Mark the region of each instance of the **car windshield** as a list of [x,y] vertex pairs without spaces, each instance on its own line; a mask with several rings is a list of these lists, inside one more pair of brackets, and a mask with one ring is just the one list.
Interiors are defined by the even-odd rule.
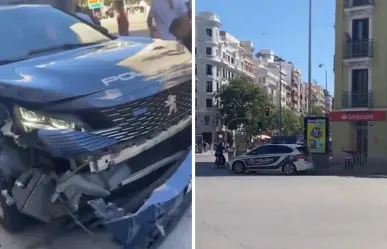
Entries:
[[0,32],[1,36],[0,41],[0,60],[1,64],[29,58],[30,55],[38,56],[37,51],[55,52],[55,48],[71,49],[100,42],[109,41],[109,37],[74,17],[49,6],[16,6],[0,7]]

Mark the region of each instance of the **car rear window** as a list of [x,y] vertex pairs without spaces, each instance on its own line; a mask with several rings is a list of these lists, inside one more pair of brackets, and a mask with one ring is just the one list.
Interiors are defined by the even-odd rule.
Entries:
[[305,155],[309,155],[309,152],[307,147],[305,146],[301,146],[297,147],[297,150],[301,152],[301,153]]

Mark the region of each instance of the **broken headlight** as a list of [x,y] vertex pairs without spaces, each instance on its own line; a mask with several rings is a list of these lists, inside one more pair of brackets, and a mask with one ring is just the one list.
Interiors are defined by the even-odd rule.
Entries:
[[38,129],[49,130],[69,130],[86,131],[83,125],[77,122],[64,120],[51,117],[32,111],[26,109],[22,107],[16,107],[15,109],[21,125],[26,132],[30,132],[30,131]]

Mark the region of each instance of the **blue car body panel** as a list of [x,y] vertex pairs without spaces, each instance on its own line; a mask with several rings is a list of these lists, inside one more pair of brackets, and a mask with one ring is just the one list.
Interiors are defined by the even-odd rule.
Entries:
[[[155,236],[155,231],[158,235],[167,236],[167,226],[168,222],[174,219],[178,214],[186,209],[190,206],[191,202],[192,158],[192,152],[189,152],[185,159],[181,163],[179,167],[166,183],[155,189],[147,201],[133,214],[125,214],[123,210],[110,203],[106,205],[102,199],[93,201],[89,203],[94,209],[97,216],[103,219],[107,229],[114,237],[118,242],[122,244],[124,249],[134,249],[143,244],[148,240]],[[189,205],[183,205],[188,201]]]

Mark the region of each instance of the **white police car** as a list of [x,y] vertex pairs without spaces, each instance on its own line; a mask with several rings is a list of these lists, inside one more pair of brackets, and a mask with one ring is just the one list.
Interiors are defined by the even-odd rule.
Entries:
[[291,175],[301,171],[306,171],[312,169],[313,165],[309,157],[308,149],[305,146],[297,144],[267,144],[252,150],[240,156],[232,157],[229,161],[228,165],[230,169],[236,173],[243,173],[251,171],[258,172],[281,172],[287,175]]

